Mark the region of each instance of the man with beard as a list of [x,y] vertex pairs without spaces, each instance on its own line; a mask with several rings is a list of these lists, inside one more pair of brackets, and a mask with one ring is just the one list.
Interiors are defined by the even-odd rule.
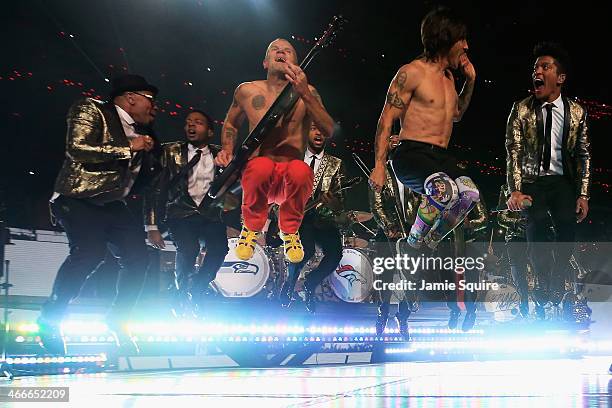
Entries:
[[341,190],[334,194],[332,190],[338,190],[345,176],[345,171],[341,159],[327,153],[324,149],[327,138],[313,122],[310,128],[307,150],[305,154],[304,161],[314,173],[313,192],[312,199],[322,198],[322,204],[314,208],[306,213],[300,227],[299,231],[304,247],[304,260],[298,264],[290,263],[288,267],[288,277],[281,290],[280,297],[282,306],[289,306],[295,284],[302,268],[305,264],[315,253],[315,243],[321,248],[324,255],[318,266],[307,275],[304,284],[307,310],[312,313],[315,311],[315,305],[314,292],[317,286],[331,273],[336,269],[342,257],[342,242],[339,229],[335,221],[335,217],[339,216],[343,208],[343,196]]

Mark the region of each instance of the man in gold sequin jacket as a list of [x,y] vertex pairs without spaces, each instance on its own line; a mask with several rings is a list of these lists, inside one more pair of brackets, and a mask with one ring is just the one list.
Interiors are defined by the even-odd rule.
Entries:
[[[526,233],[530,248],[530,255],[538,280],[542,283],[543,293],[538,303],[546,303],[550,293],[560,288],[564,279],[550,279],[553,268],[559,272],[567,270],[568,262],[573,250],[576,223],[582,222],[588,215],[591,178],[591,154],[586,109],[574,100],[567,98],[562,92],[568,73],[569,59],[566,51],[556,43],[540,43],[534,49],[535,65],[532,73],[533,95],[514,104],[508,119],[506,133],[507,167],[507,182],[510,195],[507,201],[509,210],[522,210],[530,202],[527,212],[528,220]],[[556,229],[556,242],[552,244],[547,236],[549,212]],[[555,263],[553,267],[552,249],[556,252]]]

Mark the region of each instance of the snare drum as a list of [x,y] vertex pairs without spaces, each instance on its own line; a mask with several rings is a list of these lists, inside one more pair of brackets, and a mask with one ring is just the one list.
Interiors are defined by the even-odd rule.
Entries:
[[367,255],[362,251],[354,248],[345,248],[343,251],[343,256],[337,268],[327,279],[328,283],[337,297],[345,302],[356,303],[365,301],[369,298],[373,285],[373,267],[371,262]]
[[213,282],[214,285],[221,294],[226,297],[252,297],[259,293],[266,284],[270,275],[270,260],[263,248],[256,243],[253,257],[249,261],[244,261],[237,258],[234,251],[237,244],[238,238],[230,238],[228,242],[229,251]]

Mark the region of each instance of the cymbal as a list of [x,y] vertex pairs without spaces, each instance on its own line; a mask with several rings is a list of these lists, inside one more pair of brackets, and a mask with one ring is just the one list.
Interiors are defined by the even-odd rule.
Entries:
[[353,222],[366,222],[372,219],[375,216],[371,213],[362,211],[351,211],[350,214],[352,215],[348,216],[355,221]]

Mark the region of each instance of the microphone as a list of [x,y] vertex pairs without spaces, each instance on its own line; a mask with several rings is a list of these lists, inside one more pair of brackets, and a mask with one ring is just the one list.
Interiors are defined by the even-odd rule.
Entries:
[[[531,207],[532,203],[529,199],[525,199],[522,201],[522,205],[523,209],[517,211],[523,211]],[[506,211],[513,211],[508,208],[506,203],[506,205],[502,207],[499,207],[490,211],[492,213],[494,213]]]

